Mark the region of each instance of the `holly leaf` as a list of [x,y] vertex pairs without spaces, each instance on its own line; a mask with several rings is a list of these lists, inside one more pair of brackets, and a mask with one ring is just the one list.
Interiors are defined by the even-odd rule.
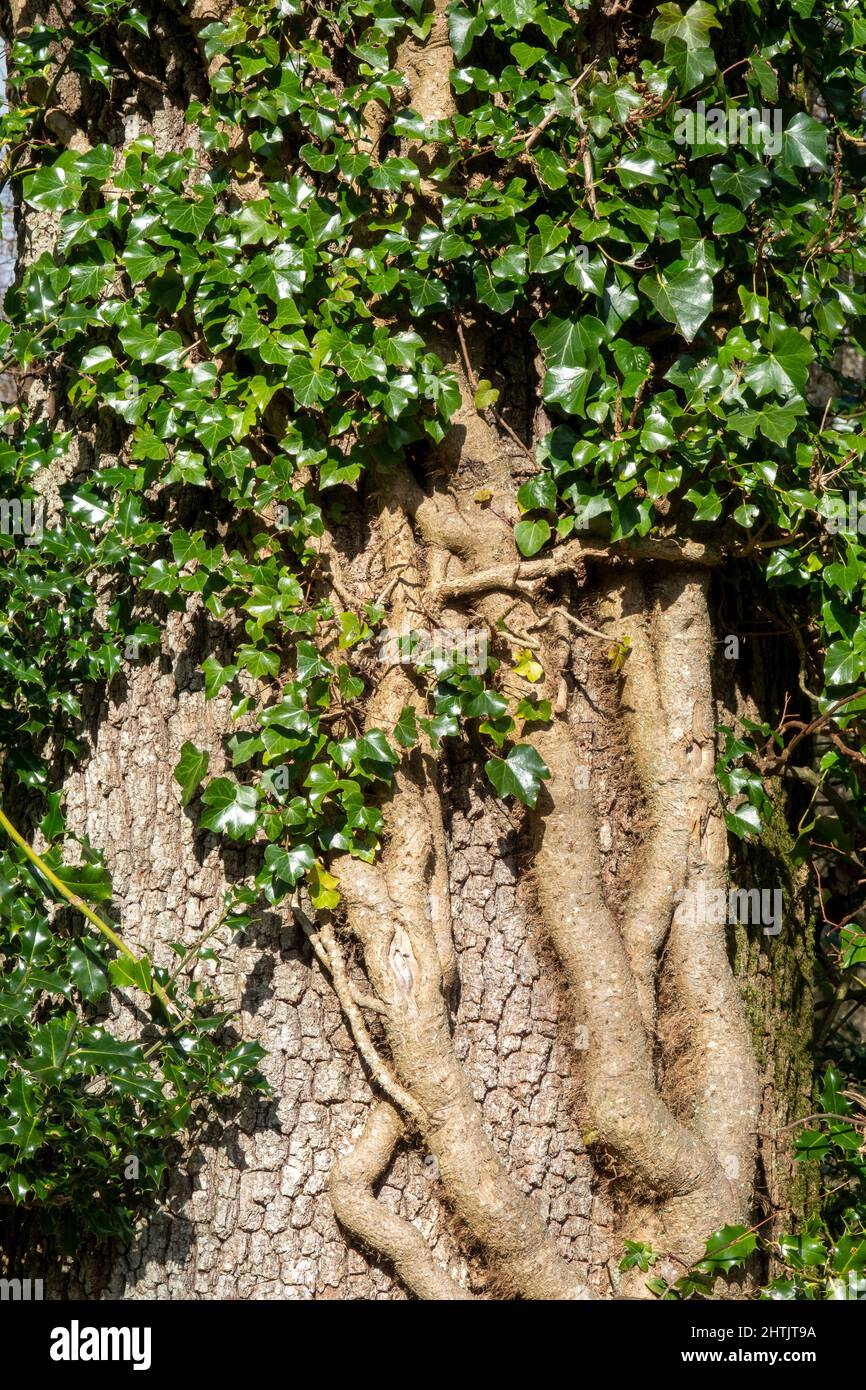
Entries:
[[817,1238],[804,1233],[799,1235],[784,1235],[778,1240],[782,1257],[787,1264],[799,1269],[825,1264],[828,1254],[827,1247]]
[[120,956],[109,963],[109,969],[113,985],[120,987],[135,987],[148,994],[153,993],[153,981],[150,961],[145,957],[133,960],[125,956]]
[[707,1242],[704,1256],[697,1267],[701,1272],[714,1273],[731,1269],[738,1265],[743,1264],[756,1248],[757,1234],[740,1225],[730,1225],[717,1230],[712,1234]]
[[139,1043],[122,1041],[96,1027],[87,1033],[71,1055],[76,1061],[83,1062],[85,1069],[96,1071],[104,1070],[109,1071],[121,1068],[129,1068],[143,1059],[143,1049]]
[[104,964],[96,952],[94,947],[84,942],[75,942],[70,949],[68,958],[71,977],[74,985],[85,999],[92,1001],[98,999],[108,988],[108,975]]
[[86,901],[91,902],[106,902],[112,899],[112,886],[110,876],[105,866],[99,862],[79,865],[57,864],[52,865],[55,875],[73,892]]

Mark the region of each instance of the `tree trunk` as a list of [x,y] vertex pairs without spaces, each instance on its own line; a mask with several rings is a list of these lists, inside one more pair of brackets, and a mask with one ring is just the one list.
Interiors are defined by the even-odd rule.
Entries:
[[[728,885],[727,845],[713,773],[715,727],[772,698],[722,657],[710,553],[670,557],[648,545],[642,561],[575,543],[569,562],[485,584],[483,574],[515,567],[513,495],[527,475],[526,447],[545,432],[533,346],[466,323],[464,342],[444,329],[435,349],[457,376],[463,398],[449,434],[418,469],[361,479],[356,513],[324,539],[355,606],[388,590],[389,627],[429,622],[412,585],[420,582],[443,627],[483,629],[500,657],[531,641],[545,673],[533,691],[553,700],[558,717],[534,740],[552,772],[533,813],[493,797],[476,747],[410,757],[385,808],[388,835],[381,862],[337,861],[346,910],[330,924],[332,956],[363,967],[386,1013],[371,1030],[391,1080],[372,1081],[331,980],[286,906],[267,911],[210,966],[240,1038],[261,1041],[273,1094],[211,1119],[170,1169],[163,1202],[145,1215],[134,1243],[43,1253],[50,1297],[219,1299],[610,1296],[643,1288],[618,1272],[624,1238],[651,1240],[679,1273],[717,1226],[774,1213],[774,1229],[800,1204],[780,1127],[811,1107],[811,962],[807,895],[785,860],[787,830],[779,828],[779,855],[755,880],[787,891],[783,936],[671,919],[682,890]],[[228,692],[206,702],[200,664],[213,648],[215,630],[194,596],[183,614],[167,613],[159,655],[129,660],[107,690],[93,694],[82,729],[89,751],[64,779],[69,828],[105,851],[125,940],[169,965],[171,942],[189,943],[221,915],[224,891],[258,868],[256,851],[227,848],[183,810],[173,772],[185,741],[210,749],[212,774],[226,767],[221,740],[233,729]],[[98,100],[71,70],[59,81],[52,105],[89,144],[152,135],[160,153],[183,149],[197,137],[183,119],[189,101],[207,90],[207,65],[194,38],[206,6],[192,5],[192,27],[168,8],[133,53],[136,67]],[[403,50],[412,108],[428,119],[447,114],[449,53],[441,6],[429,41]],[[49,374],[26,388],[77,428],[76,449],[62,467],[66,479],[114,453],[119,440],[85,431]],[[369,724],[385,726],[416,695],[400,667],[377,673]],[[500,370],[507,348],[506,424],[473,408],[473,388],[489,362]],[[17,207],[21,265],[53,245],[55,218]],[[11,35],[47,14],[13,1],[4,23]],[[622,674],[612,670],[607,648],[628,633],[632,652]],[[135,1023],[118,1002],[115,1017],[130,1037]]]

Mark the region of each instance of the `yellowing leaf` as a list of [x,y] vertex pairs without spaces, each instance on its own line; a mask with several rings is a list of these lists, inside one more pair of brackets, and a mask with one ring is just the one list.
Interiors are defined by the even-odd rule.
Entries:
[[330,910],[336,907],[342,898],[338,889],[339,879],[327,872],[317,860],[309,872],[308,881],[311,900],[316,909]]
[[521,649],[516,654],[516,662],[512,669],[519,676],[531,683],[537,682],[543,675],[543,668],[528,649]]
[[631,648],[631,640],[627,635],[617,640],[607,653],[608,658],[615,672],[620,671],[624,665]]
[[477,410],[483,411],[493,406],[499,398],[500,392],[498,388],[494,388],[489,380],[483,379],[478,382],[474,398],[474,403]]

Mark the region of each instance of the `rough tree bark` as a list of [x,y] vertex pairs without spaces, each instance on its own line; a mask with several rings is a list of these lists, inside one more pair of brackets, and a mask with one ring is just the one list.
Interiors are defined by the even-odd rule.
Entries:
[[[550,559],[518,563],[512,539],[513,496],[528,467],[524,447],[546,424],[535,404],[538,371],[529,344],[509,344],[505,426],[473,409],[472,382],[502,350],[470,322],[434,345],[459,378],[464,402],[444,443],[424,461],[425,477],[386,471],[364,483],[357,516],[324,542],[334,570],[356,606],[386,592],[390,626],[484,627],[501,655],[531,645],[546,672],[537,692],[552,699],[557,718],[535,741],[552,772],[533,815],[495,801],[471,754],[412,755],[386,807],[387,845],[377,864],[340,863],[346,913],[317,927],[273,911],[224,953],[215,970],[241,1036],[263,1042],[273,1095],[209,1127],[171,1172],[164,1204],[148,1216],[132,1248],[83,1249],[70,1259],[43,1253],[53,1296],[251,1298],[609,1297],[642,1289],[616,1272],[624,1236],[653,1240],[677,1274],[717,1226],[790,1205],[790,1180],[775,1130],[810,1103],[802,1045],[810,1024],[810,963],[802,888],[780,862],[764,870],[785,876],[787,920],[781,941],[674,918],[677,890],[727,886],[728,848],[714,776],[714,724],[762,701],[761,681],[721,659],[713,549],[649,543],[628,557],[575,541]],[[90,753],[66,780],[69,824],[106,852],[126,939],[168,961],[168,941],[188,941],[220,914],[224,886],[248,872],[253,858],[224,851],[183,812],[172,772],[185,739],[215,750],[230,725],[227,695],[206,704],[198,664],[206,650],[200,609],[168,618],[159,659],[128,664],[109,690],[94,695],[86,727]],[[98,112],[82,106],[78,78],[67,72],[54,93],[56,132],[117,143],[149,131],[161,153],[191,143],[183,112],[207,84],[193,29],[207,17],[203,4],[187,28],[167,9],[136,55],[141,78],[118,81]],[[427,46],[401,50],[412,107],[428,118],[448,115],[450,54],[441,6]],[[419,697],[405,667],[381,668],[368,719],[382,725]],[[21,260],[52,246],[52,218],[18,209]],[[49,17],[46,5],[12,3],[4,15],[7,34]],[[632,651],[621,677],[611,670],[606,648],[628,635]],[[67,471],[113,441],[81,435]],[[363,970],[379,1009],[365,1012],[351,993]],[[32,387],[52,410],[51,382]]]

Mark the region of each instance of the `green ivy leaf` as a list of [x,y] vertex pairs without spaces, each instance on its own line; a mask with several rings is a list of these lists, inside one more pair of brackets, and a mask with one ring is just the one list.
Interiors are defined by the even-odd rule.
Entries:
[[691,342],[709,315],[713,304],[713,291],[712,278],[705,270],[690,268],[680,262],[665,273],[647,274],[640,279],[639,288],[649,298],[663,318],[675,325],[687,342]]
[[266,847],[264,855],[264,869],[257,881],[272,878],[292,889],[305,874],[311,870],[315,861],[315,857],[312,847],[305,843],[288,849],[273,844]]
[[486,31],[487,22],[482,13],[473,14],[458,4],[449,8],[448,17],[449,38],[456,60],[461,61],[467,55],[475,39]]
[[205,808],[201,818],[202,827],[219,834],[226,833],[232,839],[249,840],[255,831],[258,802],[258,790],[253,786],[240,784],[222,776],[208,784],[201,797]]
[[512,748],[505,759],[495,757],[488,760],[485,765],[485,771],[491,783],[501,797],[514,796],[524,804],[531,807],[535,807],[541,782],[550,776],[549,769],[536,750],[531,745],[519,744]]
[[394,730],[394,737],[403,748],[411,748],[418,742],[419,734],[415,710],[410,706],[405,706],[402,710]]
[[182,788],[181,805],[185,807],[194,797],[207,772],[210,756],[208,752],[200,750],[189,740],[182,745],[180,760],[174,769],[174,776]]
[[538,520],[525,520],[517,523],[514,530],[515,542],[522,555],[526,557],[532,557],[547,543],[552,534],[550,524],[544,519]]
[[214,202],[212,197],[206,197],[198,200],[174,198],[167,201],[163,208],[163,212],[167,225],[176,231],[199,237],[205,232],[214,216]]
[[692,49],[699,49],[707,46],[712,29],[721,27],[720,22],[716,17],[716,7],[705,0],[696,0],[684,14],[679,4],[673,3],[666,3],[659,6],[651,33],[651,37],[667,45],[671,39],[678,38],[682,40]]
[[742,161],[738,161],[737,166],[733,169],[723,164],[715,164],[710,172],[710,181],[715,192],[721,197],[733,197],[744,210],[757,201],[763,190],[771,185],[771,176],[769,171],[759,164],[749,165]]
[[538,474],[521,487],[518,492],[518,504],[525,510],[537,509],[548,510],[555,510],[557,496],[555,482],[549,474]]
[[495,405],[499,397],[500,393],[498,389],[493,387],[491,382],[485,379],[478,382],[477,390],[475,391],[474,402],[476,409],[482,412]]
[[205,693],[208,700],[215,698],[222,688],[237,676],[237,667],[233,665],[223,667],[212,654],[202,664],[201,668],[205,677]]
[[751,834],[758,834],[764,828],[759,811],[755,806],[748,803],[744,803],[733,811],[726,813],[725,818],[727,826],[730,832],[740,839],[744,839]]
[[665,58],[674,68],[682,93],[688,93],[701,84],[716,71],[716,60],[712,49],[705,47],[695,47],[679,36],[674,36],[667,42],[665,50]]
[[333,372],[316,365],[313,360],[301,355],[294,355],[286,367],[285,380],[296,400],[302,406],[314,406],[332,399],[337,389],[336,379]]
[[804,112],[799,112],[784,128],[782,136],[782,152],[780,161],[783,167],[813,169],[826,172],[828,166],[828,130],[820,121]]
[[806,338],[796,328],[782,328],[771,333],[767,339],[768,352],[746,366],[743,378],[759,397],[773,392],[784,398],[803,393],[806,387],[810,365],[815,356],[815,350]]
[[41,168],[23,178],[22,185],[22,195],[27,203],[38,210],[55,213],[77,206],[83,190],[82,180],[67,154],[52,166]]

